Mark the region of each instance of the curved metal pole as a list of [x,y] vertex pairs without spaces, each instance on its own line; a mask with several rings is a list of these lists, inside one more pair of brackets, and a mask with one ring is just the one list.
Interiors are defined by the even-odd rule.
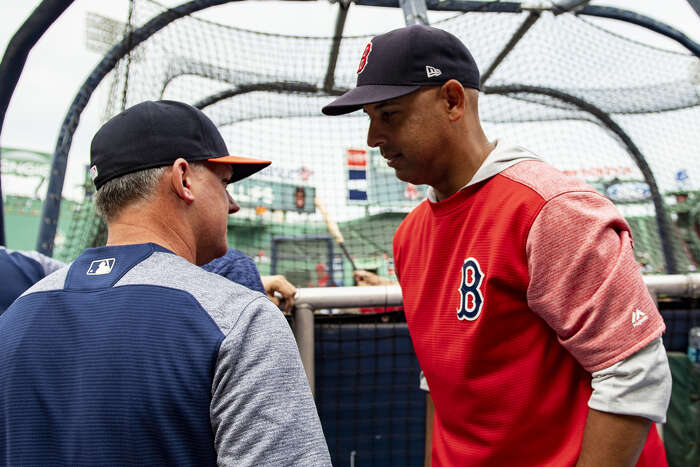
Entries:
[[584,15],[614,19],[627,22],[638,25],[670,38],[678,42],[686,48],[697,57],[700,58],[700,44],[696,43],[684,34],[668,25],[643,15],[626,10],[617,8],[602,6],[588,5],[576,12],[577,15]]
[[484,94],[499,94],[504,95],[522,92],[545,95],[570,103],[593,115],[622,141],[641,172],[649,187],[656,214],[656,219],[666,266],[667,272],[671,274],[678,274],[677,263],[673,251],[673,240],[670,234],[672,230],[664,203],[653,173],[641,152],[624,130],[606,113],[597,107],[577,97],[555,89],[524,85],[508,85],[504,86],[484,87]]
[[[17,84],[30,51],[46,31],[65,10],[72,4],[74,0],[44,0],[32,13],[12,37],[0,63],[0,103],[0,134],[1,136],[5,116],[12,96]],[[0,245],[6,245],[4,223],[4,206],[2,197],[1,180],[0,181]]]
[[[700,57],[700,45],[678,31],[666,24],[645,16],[623,9],[601,6],[587,5],[581,9],[573,11],[577,15],[585,15],[611,18],[636,24],[668,37],[680,43],[695,55]],[[445,0],[426,0],[428,10],[441,11],[481,12],[516,13],[535,10],[542,11],[550,10],[557,14],[561,13],[562,8],[556,5],[545,7],[541,6],[531,7],[520,2],[494,1]],[[354,0],[355,4],[367,6],[399,7],[399,0]],[[562,2],[567,7],[571,7],[570,3],[579,3],[579,2]],[[688,0],[693,6],[699,2],[696,0]]]
[[574,10],[582,8],[591,0],[557,0],[553,2],[552,9],[555,15],[562,14]]
[[[519,13],[523,11],[521,2],[493,1],[444,0],[427,0],[426,3],[428,10],[442,11],[483,12],[492,12]],[[400,7],[399,0],[353,0],[354,4],[366,6],[393,7]]]
[[68,155],[72,142],[73,135],[79,123],[81,113],[85,108],[93,92],[105,76],[114,68],[118,61],[134,48],[173,21],[208,7],[241,0],[195,0],[167,10],[150,20],[146,24],[132,32],[110,50],[100,62],[86,80],[74,99],[61,126],[52,162],[48,191],[43,207],[37,249],[41,253],[51,256],[53,251],[54,241],[59,214],[61,195],[64,181]]

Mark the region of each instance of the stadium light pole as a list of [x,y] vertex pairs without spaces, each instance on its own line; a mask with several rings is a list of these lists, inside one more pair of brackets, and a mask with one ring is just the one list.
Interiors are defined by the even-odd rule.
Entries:
[[[0,64],[0,107],[0,136],[1,134],[5,116],[12,96],[30,51],[49,27],[73,2],[73,0],[44,0],[32,13],[15,33],[9,43]],[[4,206],[0,204],[0,245],[6,245],[4,222]],[[3,201],[0,181],[0,203]]]

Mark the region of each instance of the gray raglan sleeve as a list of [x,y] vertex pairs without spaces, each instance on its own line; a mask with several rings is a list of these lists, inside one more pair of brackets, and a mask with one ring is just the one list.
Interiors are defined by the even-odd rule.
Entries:
[[219,465],[266,465],[331,466],[330,457],[314,402],[291,330],[282,314],[265,298],[261,296],[250,302],[221,344],[212,385],[211,420]]

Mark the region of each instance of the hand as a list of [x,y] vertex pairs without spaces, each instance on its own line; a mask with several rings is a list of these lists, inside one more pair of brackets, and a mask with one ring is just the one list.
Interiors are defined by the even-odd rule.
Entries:
[[354,270],[353,275],[355,281],[358,286],[365,286],[388,285],[395,285],[396,282],[386,278],[380,276],[374,273],[364,270]]
[[[291,312],[294,304],[294,298],[297,290],[283,275],[275,275],[273,276],[261,276],[263,286],[269,299],[279,307],[281,302],[284,302],[284,312]],[[281,299],[275,296],[275,292],[279,293],[282,297]]]

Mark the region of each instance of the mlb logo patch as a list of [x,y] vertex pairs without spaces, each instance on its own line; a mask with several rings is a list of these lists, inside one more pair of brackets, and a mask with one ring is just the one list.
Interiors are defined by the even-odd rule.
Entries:
[[115,258],[108,258],[92,261],[89,268],[86,273],[88,275],[102,275],[109,274],[112,270],[115,263]]
[[98,174],[98,171],[96,166],[94,165],[92,166],[91,166],[89,170],[89,174],[91,178],[93,181],[97,178]]

